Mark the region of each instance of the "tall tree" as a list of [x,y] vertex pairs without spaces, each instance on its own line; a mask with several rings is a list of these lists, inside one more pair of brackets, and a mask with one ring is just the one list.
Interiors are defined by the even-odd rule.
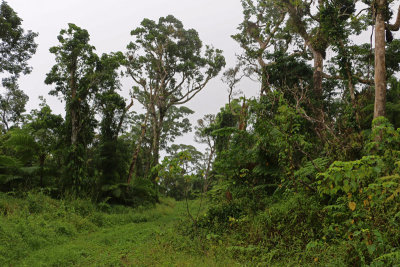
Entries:
[[288,12],[289,16],[288,24],[293,32],[299,35],[304,41],[304,45],[311,51],[313,60],[313,89],[317,102],[317,107],[320,113],[318,118],[322,127],[325,120],[324,116],[323,103],[324,94],[323,89],[324,67],[324,62],[328,48],[337,44],[339,40],[346,40],[351,33],[347,30],[351,16],[355,11],[355,1],[351,0],[344,0],[330,1],[326,0],[310,1],[296,1],[284,0],[281,5]]
[[[244,70],[247,75],[252,75],[254,72],[261,83],[261,94],[268,93],[271,89],[269,82],[269,74],[266,67],[276,63],[266,61],[266,55],[272,51],[270,50],[281,49],[287,50],[287,44],[290,43],[290,37],[283,26],[284,22],[287,17],[287,12],[276,4],[274,0],[242,0],[244,19],[238,28],[241,32],[232,36],[241,46],[244,50],[244,54],[240,56],[241,61],[239,64],[241,68],[246,62]],[[239,67],[226,71],[231,73],[236,75],[240,69]],[[233,85],[237,83],[234,81]]]
[[387,0],[376,0],[375,3],[375,68],[375,97],[374,118],[381,116],[385,116],[386,96],[386,71],[385,36],[385,19],[388,9]]
[[0,95],[1,119],[4,128],[8,130],[10,126],[10,123],[16,123],[20,118],[21,113],[25,111],[24,107],[27,101],[28,97],[22,90],[18,89],[17,79],[21,74],[29,74],[32,68],[28,65],[28,61],[36,51],[37,45],[34,40],[38,34],[31,31],[26,32],[21,26],[22,20],[12,8],[3,0],[0,5],[0,73],[3,75],[2,84],[6,91],[5,93]]
[[204,52],[202,43],[196,31],[192,29],[186,30],[181,21],[170,15],[166,17],[161,17],[157,22],[147,19],[143,20],[140,27],[135,29],[130,33],[136,39],[128,45],[127,63],[128,73],[137,85],[132,92],[134,96],[146,109],[149,114],[152,130],[152,161],[151,166],[157,165],[159,160],[160,140],[166,116],[171,107],[186,103],[201,91],[212,78],[216,76],[225,64],[225,60],[220,50],[206,46]]
[[389,24],[389,21],[392,15],[389,5],[392,1],[382,0],[376,0],[371,3],[363,1],[371,5],[372,14],[375,22],[375,82],[374,80],[375,88],[374,118],[386,115],[386,104],[387,82],[387,67],[386,54],[387,54],[386,47],[386,43],[390,44],[393,40],[393,36],[391,31],[398,31],[400,26],[400,7],[394,24]]
[[95,71],[99,58],[94,52],[95,48],[89,44],[90,37],[88,32],[73,24],[69,24],[67,30],[61,30],[58,38],[60,45],[50,48],[50,52],[54,54],[56,58],[56,63],[48,74],[45,80],[45,84],[54,84],[55,88],[49,93],[53,95],[60,96],[66,103],[66,122],[68,130],[67,135],[67,142],[71,145],[69,149],[67,162],[68,166],[68,174],[73,180],[66,183],[73,187],[73,190],[80,191],[86,174],[86,161],[85,156],[87,147],[93,138],[95,122],[93,111],[91,104],[95,95],[99,81]]
[[45,183],[44,179],[46,174],[45,167],[46,161],[50,158],[54,158],[54,150],[56,150],[59,143],[60,143],[61,131],[63,120],[61,116],[53,114],[51,109],[43,98],[43,101],[40,105],[40,110],[32,110],[30,115],[28,117],[28,122],[23,128],[33,139],[36,145],[36,149],[34,152],[34,154],[37,158],[39,169],[39,185],[43,187]]
[[[307,107],[303,106],[301,111],[308,120],[312,122],[317,133],[320,137],[326,140],[325,132],[326,128],[332,128],[327,112],[330,112],[325,103],[333,90],[331,81],[326,82],[323,87],[324,78],[329,78],[333,80],[347,80],[352,101],[355,102],[354,84],[353,80],[359,81],[363,78],[357,79],[351,69],[351,65],[345,52],[349,50],[346,45],[351,35],[360,33],[360,18],[355,17],[355,0],[337,0],[333,1],[323,0],[316,1],[242,0],[244,20],[239,27],[240,33],[232,37],[244,48],[245,54],[239,57],[246,74],[256,73],[261,81],[262,91],[281,90],[286,95],[298,102],[296,99],[301,99],[302,103],[294,103],[296,105],[302,104],[307,100]],[[341,75],[327,75],[324,71],[326,67],[326,54],[330,47],[334,53],[340,54],[341,67],[335,66]],[[311,74],[307,63],[313,60]],[[302,90],[307,91],[306,98],[302,95]]]
[[98,168],[101,173],[101,186],[122,182],[125,178],[126,170],[126,161],[119,152],[119,143],[118,136],[122,130],[124,121],[129,110],[133,106],[133,102],[126,104],[125,100],[118,92],[121,88],[119,69],[124,59],[123,54],[119,52],[111,54],[103,54],[99,62],[96,70],[99,81],[99,89],[96,98],[98,109],[101,116],[100,129],[99,157]]

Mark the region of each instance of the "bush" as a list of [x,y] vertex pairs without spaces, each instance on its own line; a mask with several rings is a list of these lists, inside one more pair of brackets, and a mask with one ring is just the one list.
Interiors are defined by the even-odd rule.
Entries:
[[102,189],[105,197],[105,201],[114,204],[119,204],[128,205],[132,207],[138,207],[142,205],[153,205],[159,201],[158,194],[155,189],[155,185],[148,179],[136,177],[131,184],[122,183],[113,185],[103,186]]
[[233,202],[229,203],[225,203],[221,205],[216,205],[210,208],[204,216],[200,218],[197,224],[199,227],[209,229],[214,232],[224,232],[228,230],[231,222],[233,219],[241,217],[243,211],[240,206]]

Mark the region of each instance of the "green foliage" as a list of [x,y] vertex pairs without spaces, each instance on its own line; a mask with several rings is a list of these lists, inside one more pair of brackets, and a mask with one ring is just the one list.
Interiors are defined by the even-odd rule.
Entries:
[[[308,133],[307,125],[299,112],[288,104],[282,92],[275,92],[266,96],[259,101],[254,100],[250,102],[249,124],[252,130],[244,131],[238,130],[232,127],[226,127],[215,130],[211,133],[217,136],[216,142],[218,146],[218,138],[225,138],[226,145],[222,151],[217,150],[217,157],[214,163],[214,175],[223,177],[231,184],[227,190],[231,190],[235,198],[243,198],[244,205],[248,208],[257,210],[264,207],[258,200],[266,194],[270,194],[282,188],[300,187],[310,189],[314,178],[294,172],[312,155],[319,153],[311,143],[313,136]],[[320,164],[322,170],[329,159],[313,164]],[[314,173],[320,170],[313,170]],[[223,110],[221,112],[229,112]]]
[[28,65],[27,62],[36,51],[37,45],[33,40],[39,35],[31,31],[25,32],[21,26],[22,20],[12,8],[4,0],[0,5],[0,36],[2,51],[0,58],[0,73],[6,73],[18,77],[20,73],[26,74],[30,73],[31,69]]
[[137,207],[141,205],[150,205],[154,204],[159,201],[159,197],[154,185],[149,179],[142,178],[136,177],[131,184],[121,183],[114,183],[110,185],[103,185],[101,188],[103,195],[107,196],[106,201],[112,203],[128,205],[132,207]]
[[[265,58],[271,61],[276,63],[266,67],[266,71],[269,73],[270,77],[268,81],[271,87],[276,89],[285,91],[285,88],[292,89],[299,85],[299,77],[302,77],[301,82],[303,86],[308,86],[305,84],[312,84],[312,70],[310,66],[306,63],[304,59],[297,55],[289,55],[281,51],[278,51],[274,53],[268,54]],[[288,98],[291,97],[289,92],[286,94],[289,94]]]
[[[171,199],[162,199],[162,203],[152,207],[146,206],[135,209],[121,206],[114,206],[106,204],[95,205],[90,201],[82,199],[54,200],[42,194],[30,193],[21,198],[16,198],[0,193],[0,265],[45,266],[58,266],[77,265],[92,266],[107,265],[114,266],[123,265],[144,266],[165,265],[218,266],[235,266],[237,263],[226,255],[224,247],[204,247],[202,241],[198,239],[192,239],[177,233],[176,222],[181,218],[185,207],[182,203],[178,203]],[[192,207],[198,203],[190,203]]]
[[385,118],[377,118],[373,123],[373,129],[370,142],[366,147],[367,152],[374,155],[365,156],[360,160],[345,162],[334,162],[327,171],[318,175],[318,190],[322,196],[329,196],[329,204],[324,209],[327,213],[325,224],[325,239],[346,242],[350,247],[348,258],[349,263],[366,264],[383,264],[385,257],[380,259],[380,255],[386,254],[391,255],[398,247],[398,222],[396,217],[399,211],[398,200],[398,195],[400,191],[399,160],[399,134]]
[[160,192],[166,196],[181,200],[185,198],[191,198],[196,185],[199,187],[200,191],[202,191],[203,184],[201,181],[201,174],[202,170],[198,162],[203,155],[194,148],[195,147],[189,146],[187,147],[183,146],[183,150],[179,151],[179,147],[175,147],[175,154],[173,151],[172,155],[164,158],[161,164],[155,167],[153,171],[157,173],[156,183],[159,185]]
[[[119,190],[119,185],[126,182],[128,173],[130,153],[129,149],[130,147],[125,140],[118,136],[123,130],[124,123],[127,117],[129,107],[125,102],[125,100],[118,92],[121,86],[118,70],[121,66],[124,60],[123,54],[119,52],[110,54],[103,54],[96,67],[96,76],[99,81],[98,90],[96,94],[96,100],[99,112],[102,117],[100,124],[100,134],[94,157],[95,162],[94,167],[93,176],[98,176],[97,187],[100,192],[99,199],[104,199],[111,197],[124,201],[120,193],[117,197],[113,192],[110,196],[107,193],[115,191],[110,189],[104,190],[101,188],[110,188],[115,187]],[[96,195],[98,192],[92,192]]]
[[[311,137],[304,134],[297,113],[283,101],[276,109],[274,117],[255,123],[255,132],[238,133],[231,131],[229,149],[222,152],[224,162],[217,160],[215,164],[216,177],[222,179],[209,193],[215,203],[199,221],[196,226],[202,229],[198,235],[210,236],[210,240],[217,242],[222,239],[229,238],[230,246],[227,251],[237,258],[246,261],[262,262],[267,265],[278,264],[280,258],[285,257],[296,264],[300,262],[305,265],[320,263],[324,265],[365,265],[378,266],[398,263],[399,235],[398,227],[400,183],[399,131],[394,129],[387,119],[379,118],[374,121],[372,130],[362,158],[354,161],[335,161],[329,166],[332,160],[328,157],[316,157],[311,150],[313,146],[306,141]],[[264,183],[259,183],[256,170],[242,167],[250,157],[250,151],[259,148],[254,146],[255,141],[247,141],[249,149],[236,149],[237,144],[244,144],[248,135],[256,135],[261,129],[264,134],[256,139],[265,138],[266,151],[275,152],[276,164],[279,168],[276,177],[283,177],[273,194],[269,195]],[[232,191],[233,201],[224,197],[226,191]],[[242,166],[239,170],[231,166]],[[240,141],[236,144],[236,135]],[[302,154],[296,154],[297,148]],[[236,158],[235,163],[229,162]],[[222,169],[223,164],[227,165]]]
[[323,218],[323,213],[317,199],[305,194],[280,196],[276,198],[265,198],[266,204],[266,208],[252,215],[242,209],[244,204],[236,201],[229,203],[225,203],[215,206],[210,207],[206,214],[199,221],[198,226],[207,230],[204,234],[209,235],[211,240],[217,241],[222,240],[228,244],[227,253],[244,263],[258,264],[279,266],[281,263],[280,259],[284,256],[286,262],[291,261],[298,263],[301,262],[305,265],[312,263],[314,258],[318,256],[309,250],[311,246],[312,242],[317,242],[322,235],[322,230],[320,226]]
[[36,51],[37,45],[34,40],[38,34],[30,31],[26,32],[21,26],[22,20],[12,8],[4,0],[0,5],[0,44],[1,48],[0,65],[0,72],[2,75],[2,86],[7,90],[0,95],[0,112],[2,131],[8,131],[11,126],[16,126],[22,119],[22,113],[25,112],[25,106],[28,100],[28,96],[23,91],[18,88],[17,80],[21,73],[26,74],[31,73],[31,68],[27,62]]
[[318,177],[319,193],[334,196],[351,193],[352,194],[357,193],[364,188],[365,188],[379,177],[384,174],[385,166],[382,160],[379,156],[366,156],[360,160],[349,162],[334,162],[325,173],[320,174]]
[[18,88],[18,85],[16,80],[13,79],[9,81],[3,81],[3,84],[6,88],[6,92],[0,95],[0,110],[1,120],[3,128],[3,131],[8,131],[11,126],[17,126],[23,119],[23,115],[22,115],[25,111],[25,106],[29,98],[23,91]]
[[[26,122],[21,129],[17,128],[11,129],[7,134],[3,136],[2,145],[3,159],[10,159],[4,163],[5,170],[2,171],[3,176],[7,182],[7,188],[18,188],[22,190],[26,190],[38,186],[45,187],[43,186],[57,187],[59,181],[55,181],[53,175],[56,171],[54,164],[57,157],[56,153],[60,138],[60,127],[63,121],[61,116],[52,114],[51,110],[46,103],[41,103],[41,110],[34,110],[27,117]],[[16,166],[13,162],[19,162]]]
[[210,230],[214,233],[222,233],[226,231],[232,226],[232,222],[237,218],[239,218],[242,216],[243,212],[240,206],[236,203],[222,203],[222,204],[210,207],[207,212],[204,216],[200,218],[197,224],[198,227],[205,228]]

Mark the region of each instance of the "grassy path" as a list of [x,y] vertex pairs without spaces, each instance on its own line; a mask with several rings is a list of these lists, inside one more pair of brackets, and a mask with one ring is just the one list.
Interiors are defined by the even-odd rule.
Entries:
[[25,257],[11,266],[232,266],[236,264],[228,259],[219,259],[214,255],[206,255],[196,249],[193,241],[189,240],[185,237],[177,236],[174,227],[176,221],[184,215],[184,203],[179,202],[175,204],[163,204],[159,205],[153,210],[142,211],[146,218],[148,218],[146,222],[130,223],[123,225],[100,228],[97,231],[81,234],[58,244],[54,244],[32,251]]

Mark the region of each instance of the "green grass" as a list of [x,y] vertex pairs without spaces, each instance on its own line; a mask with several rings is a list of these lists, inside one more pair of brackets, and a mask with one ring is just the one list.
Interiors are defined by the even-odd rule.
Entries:
[[112,207],[107,205],[94,206],[89,200],[55,200],[41,194],[32,193],[21,199],[12,197],[4,194],[0,194],[0,266],[233,266],[238,264],[225,253],[223,246],[217,247],[210,247],[201,240],[194,240],[178,234],[176,228],[176,223],[185,217],[186,208],[184,202],[176,202],[170,199],[164,199],[154,207],[144,207],[135,209],[119,206]]

